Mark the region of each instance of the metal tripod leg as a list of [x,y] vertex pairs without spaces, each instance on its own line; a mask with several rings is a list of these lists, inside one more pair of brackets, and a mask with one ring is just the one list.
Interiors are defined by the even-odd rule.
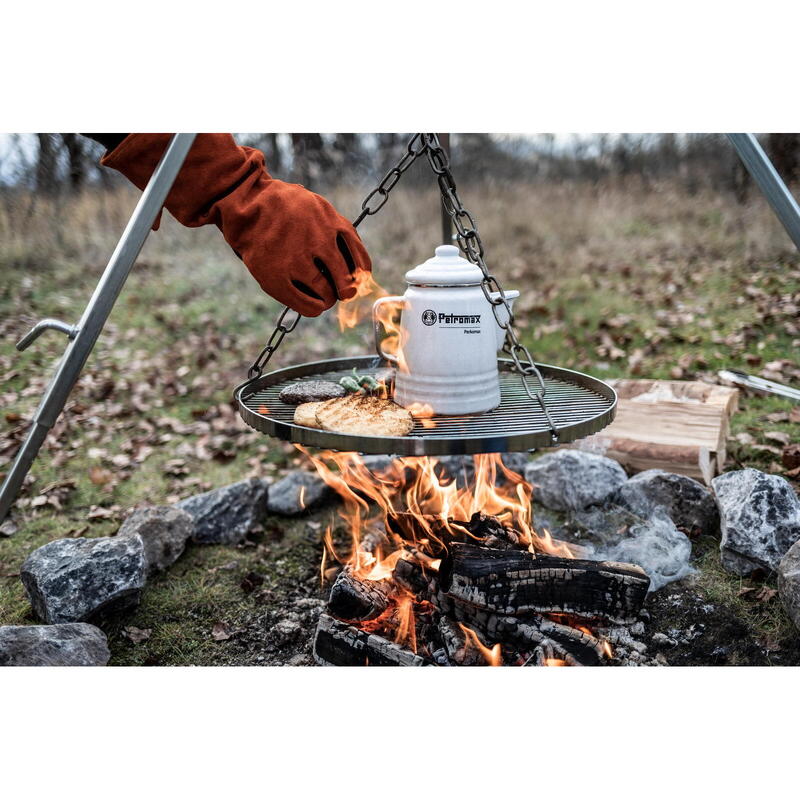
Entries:
[[800,251],[800,208],[754,135],[745,133],[727,135],[745,166],[755,181],[796,246]]
[[0,489],[0,523],[5,519],[42,444],[61,412],[100,333],[184,161],[195,138],[195,134],[176,134],[172,139],[143,193],[78,324],[72,327],[57,320],[42,320],[17,345],[18,349],[23,349],[48,328],[58,330],[68,335],[71,340],[42,399],[30,429]]

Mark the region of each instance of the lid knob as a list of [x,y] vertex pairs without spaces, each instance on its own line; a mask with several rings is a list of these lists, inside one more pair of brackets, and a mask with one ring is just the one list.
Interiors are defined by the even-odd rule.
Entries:
[[447,244],[436,246],[435,251],[435,256],[438,258],[447,259],[458,258],[460,254],[459,252],[459,248],[453,245]]

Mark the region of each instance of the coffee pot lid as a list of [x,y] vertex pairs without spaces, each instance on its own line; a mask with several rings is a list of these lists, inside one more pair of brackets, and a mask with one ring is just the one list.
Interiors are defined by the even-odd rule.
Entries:
[[434,256],[406,273],[405,278],[408,283],[412,285],[445,286],[479,285],[483,277],[481,269],[461,256],[458,247],[451,245],[441,245],[436,247]]

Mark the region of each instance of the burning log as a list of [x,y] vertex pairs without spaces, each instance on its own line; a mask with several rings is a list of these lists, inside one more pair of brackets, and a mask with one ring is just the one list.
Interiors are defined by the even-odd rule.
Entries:
[[422,599],[426,599],[430,593],[431,582],[434,576],[426,566],[418,561],[407,558],[402,558],[397,561],[392,574],[393,580],[399,585]]
[[318,664],[328,666],[425,666],[429,664],[427,660],[408,649],[392,642],[379,635],[365,632],[323,613],[320,616],[314,643],[314,658]]
[[327,606],[332,615],[340,619],[352,621],[362,621],[372,619],[379,616],[387,609],[389,603],[387,589],[384,581],[374,581],[360,578],[353,574],[352,570],[346,566],[339,574],[331,589]]
[[442,591],[455,600],[501,615],[522,616],[533,612],[571,614],[590,619],[605,619],[624,625],[635,620],[643,604],[649,585],[649,578],[641,568],[635,565],[562,558],[531,553],[523,550],[498,550],[467,544],[454,544],[440,566],[439,583]]
[[453,601],[451,597],[447,605],[450,616],[480,631],[484,639],[491,642],[504,642],[515,645],[519,649],[533,654],[537,649],[563,661],[570,666],[596,666],[609,656],[609,651],[602,641],[586,631],[566,625],[535,615],[522,619],[508,615],[503,615],[476,608],[460,601]]

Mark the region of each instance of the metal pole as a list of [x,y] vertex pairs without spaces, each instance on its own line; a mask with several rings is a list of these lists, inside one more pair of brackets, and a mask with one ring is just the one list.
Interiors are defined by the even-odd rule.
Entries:
[[752,133],[726,134],[744,164],[796,246],[800,251],[800,208],[768,157]]
[[44,320],[19,342],[18,348],[23,349],[46,328],[58,329],[72,338],[65,352],[34,416],[32,425],[0,489],[0,523],[5,519],[39,450],[62,410],[90,354],[132,267],[142,248],[197,134],[174,134],[142,195],[78,324],[71,327],[56,320]]
[[[441,218],[442,244],[453,244],[452,233],[452,221],[443,204],[441,210]],[[449,160],[451,159],[450,138],[450,133],[437,133],[439,141]]]

